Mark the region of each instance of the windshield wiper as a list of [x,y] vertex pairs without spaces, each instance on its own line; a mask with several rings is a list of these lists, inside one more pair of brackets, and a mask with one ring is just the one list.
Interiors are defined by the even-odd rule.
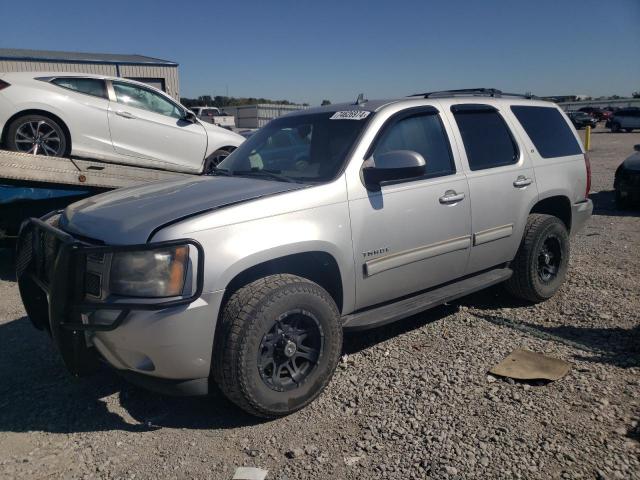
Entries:
[[262,169],[254,169],[250,170],[237,170],[229,173],[233,175],[244,176],[253,176],[266,177],[281,181],[292,183],[300,183],[299,181],[287,176],[274,171]]

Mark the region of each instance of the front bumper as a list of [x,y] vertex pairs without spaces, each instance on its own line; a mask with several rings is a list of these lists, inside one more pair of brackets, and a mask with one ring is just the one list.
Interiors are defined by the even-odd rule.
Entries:
[[587,222],[590,218],[592,214],[593,210],[593,202],[589,199],[584,200],[586,201],[579,202],[572,205],[572,212],[571,229],[570,233],[571,237],[575,236],[578,232],[582,230]]
[[[77,375],[91,371],[98,353],[111,365],[121,371],[180,382],[209,377],[215,323],[224,292],[202,293],[204,256],[203,248],[193,240],[183,240],[135,246],[107,246],[91,244],[74,237],[56,227],[55,217],[31,219],[23,225],[19,236],[16,269],[20,293],[28,315],[37,328],[49,330],[56,346],[70,372]],[[181,243],[195,249],[197,265],[189,265],[196,272],[194,284],[185,296],[163,299],[113,298],[102,300],[88,296],[87,256],[172,245]]]

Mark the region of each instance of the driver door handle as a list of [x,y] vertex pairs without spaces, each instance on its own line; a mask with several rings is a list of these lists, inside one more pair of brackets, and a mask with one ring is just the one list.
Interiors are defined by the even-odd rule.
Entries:
[[451,204],[456,203],[462,201],[465,197],[465,193],[458,193],[453,190],[447,190],[443,196],[439,197],[439,202],[442,204]]
[[517,177],[517,178],[513,183],[513,187],[520,188],[525,187],[529,185],[533,182],[533,180],[524,176],[521,175]]
[[132,119],[136,118],[134,115],[126,111],[116,111],[115,114],[125,118]]

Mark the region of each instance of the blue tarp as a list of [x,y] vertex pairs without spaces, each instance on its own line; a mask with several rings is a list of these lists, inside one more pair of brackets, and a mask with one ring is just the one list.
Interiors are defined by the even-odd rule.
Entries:
[[55,198],[88,194],[88,191],[80,190],[50,189],[39,188],[19,187],[4,185],[0,185],[0,205],[18,201],[31,200],[42,200],[50,198]]

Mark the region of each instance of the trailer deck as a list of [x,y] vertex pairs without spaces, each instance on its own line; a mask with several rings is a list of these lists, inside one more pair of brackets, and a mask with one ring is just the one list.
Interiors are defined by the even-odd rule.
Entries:
[[51,157],[0,150],[0,184],[8,184],[34,187],[38,186],[63,185],[71,188],[96,189],[112,189],[169,179],[190,174],[148,168],[136,167],[83,159]]
[[113,189],[182,177],[190,174],[155,169],[129,166],[84,159],[51,157],[0,150],[0,185],[60,190],[78,190],[77,195],[52,198],[23,199],[4,201],[0,197],[0,247],[9,245],[16,237],[19,226],[24,219],[33,216],[38,217],[52,210],[64,208],[70,203],[94,194]]

